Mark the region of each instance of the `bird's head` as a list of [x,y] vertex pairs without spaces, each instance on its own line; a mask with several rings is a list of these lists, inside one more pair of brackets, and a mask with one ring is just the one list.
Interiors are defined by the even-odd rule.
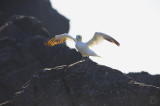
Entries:
[[81,35],[77,35],[76,38],[77,41],[82,41],[82,36]]

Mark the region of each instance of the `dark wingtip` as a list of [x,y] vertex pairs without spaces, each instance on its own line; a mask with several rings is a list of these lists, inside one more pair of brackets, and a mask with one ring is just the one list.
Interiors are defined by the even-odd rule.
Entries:
[[119,46],[121,45],[117,42],[116,45]]
[[116,44],[117,46],[121,46],[119,45],[121,44],[114,39],[112,39],[112,42]]

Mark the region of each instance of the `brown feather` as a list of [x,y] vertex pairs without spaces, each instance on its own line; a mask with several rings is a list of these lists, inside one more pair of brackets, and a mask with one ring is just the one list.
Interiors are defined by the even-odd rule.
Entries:
[[65,39],[59,39],[54,38],[50,39],[48,42],[47,41],[44,45],[49,47],[52,46],[63,43],[67,40]]

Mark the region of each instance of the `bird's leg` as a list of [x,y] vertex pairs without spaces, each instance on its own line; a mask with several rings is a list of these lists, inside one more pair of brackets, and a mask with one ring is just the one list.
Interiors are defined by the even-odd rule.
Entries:
[[86,60],[89,60],[89,56],[86,56]]
[[82,61],[85,61],[85,57],[82,56]]
[[89,56],[83,57],[82,55],[82,61],[85,61],[89,59]]

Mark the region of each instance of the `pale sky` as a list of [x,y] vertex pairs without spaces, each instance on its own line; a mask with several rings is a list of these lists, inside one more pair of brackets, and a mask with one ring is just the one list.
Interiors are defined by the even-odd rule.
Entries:
[[[95,32],[102,32],[107,34],[115,38],[120,44],[120,48],[110,42],[104,41],[99,45],[98,45],[92,49],[103,58],[91,57],[90,58],[99,64],[105,65],[115,69],[117,69],[125,73],[132,72],[138,72],[145,71],[151,74],[160,74],[160,0],[50,0],[53,2],[52,5],[57,11],[66,17],[70,20],[70,29],[69,34],[75,37],[75,36],[79,34],[83,36],[83,41],[87,41],[92,38]],[[73,44],[75,43],[70,43]]]

